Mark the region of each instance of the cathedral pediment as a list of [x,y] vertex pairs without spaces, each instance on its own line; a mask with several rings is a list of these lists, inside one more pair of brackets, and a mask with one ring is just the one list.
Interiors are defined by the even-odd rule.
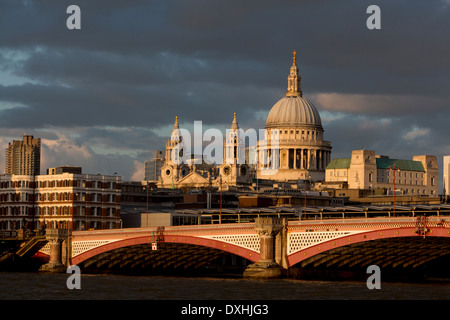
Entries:
[[201,175],[197,172],[193,171],[186,176],[177,182],[178,187],[187,186],[208,186],[209,184],[209,180]]

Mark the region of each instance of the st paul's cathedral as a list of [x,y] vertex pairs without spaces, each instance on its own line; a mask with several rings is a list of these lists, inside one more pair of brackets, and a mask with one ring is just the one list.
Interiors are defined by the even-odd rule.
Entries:
[[256,142],[256,146],[246,146],[235,113],[230,129],[226,134],[223,145],[223,163],[210,163],[201,158],[196,160],[194,155],[187,161],[179,161],[178,156],[182,156],[177,149],[180,145],[182,138],[177,117],[170,137],[166,144],[165,158],[158,183],[158,187],[167,188],[196,189],[222,186],[239,186],[251,185],[255,179],[277,182],[288,182],[297,183],[299,179],[307,179],[312,182],[325,181],[325,169],[331,159],[331,142],[323,140],[324,132],[319,113],[315,106],[303,96],[301,88],[301,79],[296,61],[296,52],[294,51],[293,61],[288,78],[287,95],[273,105],[267,117],[264,132],[264,137]]

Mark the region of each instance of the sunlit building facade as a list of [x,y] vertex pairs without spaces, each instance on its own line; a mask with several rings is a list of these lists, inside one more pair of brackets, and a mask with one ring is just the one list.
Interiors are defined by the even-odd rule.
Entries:
[[385,189],[387,194],[393,194],[394,190],[397,193],[408,195],[438,196],[438,176],[439,178],[437,159],[435,155],[417,155],[413,156],[412,160],[392,159],[387,156],[381,155],[376,155],[374,150],[353,150],[350,158],[333,159],[326,168],[326,178],[323,187],[336,187],[340,188],[344,186],[350,189],[365,189],[367,190],[380,188]]
[[40,162],[41,142],[40,138],[35,138],[30,135],[24,135],[22,141],[18,141],[14,140],[13,142],[9,144],[6,150],[5,169],[5,174],[26,175],[40,175]]
[[443,194],[446,198],[446,200],[447,200],[450,190],[450,155],[448,155],[443,157]]
[[121,178],[117,176],[63,173],[59,174],[33,176],[25,175],[0,175],[0,230],[9,231],[24,228],[36,229],[45,226],[49,228],[64,228],[72,230],[103,229],[121,228],[120,215]]

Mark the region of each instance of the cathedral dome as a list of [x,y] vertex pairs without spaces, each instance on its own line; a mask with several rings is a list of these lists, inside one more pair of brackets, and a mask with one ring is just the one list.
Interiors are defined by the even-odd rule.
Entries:
[[288,77],[288,86],[286,96],[280,100],[273,106],[268,115],[266,122],[266,129],[272,128],[293,127],[321,127],[321,118],[315,106],[304,97],[301,88],[301,79],[296,62],[296,51],[294,51],[293,63],[290,69],[290,73]]
[[266,128],[296,127],[313,126],[321,126],[321,118],[315,106],[308,100],[300,96],[286,96],[280,100],[273,106],[268,115],[266,122]]

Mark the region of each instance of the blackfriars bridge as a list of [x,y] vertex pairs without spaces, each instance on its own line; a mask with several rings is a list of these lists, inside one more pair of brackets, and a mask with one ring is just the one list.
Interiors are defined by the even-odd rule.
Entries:
[[291,220],[275,217],[260,217],[249,223],[233,223],[102,230],[68,232],[62,229],[48,229],[46,234],[47,246],[42,249],[50,255],[50,261],[42,268],[50,271],[65,268],[70,265],[77,265],[82,269],[117,271],[163,269],[197,269],[224,255],[244,258],[248,263],[243,276],[265,278],[285,276],[291,270],[309,268],[348,268],[357,267],[366,268],[370,265],[377,265],[382,268],[415,270],[450,253],[450,216],[437,216],[356,218],[313,220]]

